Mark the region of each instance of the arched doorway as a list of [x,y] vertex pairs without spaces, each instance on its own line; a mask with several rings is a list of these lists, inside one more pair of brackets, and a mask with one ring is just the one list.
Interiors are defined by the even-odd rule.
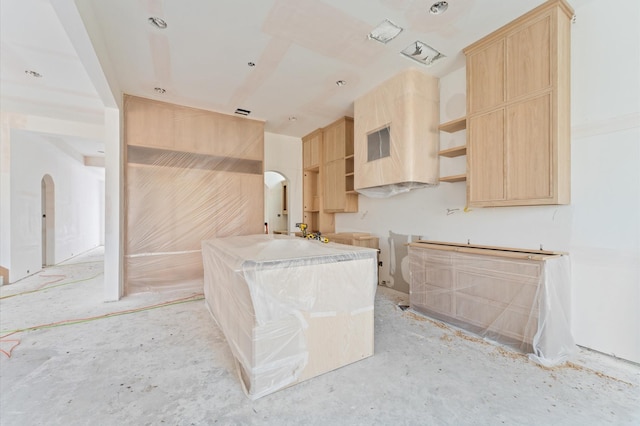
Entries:
[[286,177],[279,172],[271,171],[266,171],[264,175],[265,197],[264,195],[265,205],[265,214],[264,212],[265,221],[268,225],[269,233],[277,233],[288,234],[289,230],[288,209],[289,196],[288,198],[288,181]]
[[42,224],[42,267],[55,264],[55,208],[54,183],[52,177],[48,174],[43,176],[41,183],[41,202]]

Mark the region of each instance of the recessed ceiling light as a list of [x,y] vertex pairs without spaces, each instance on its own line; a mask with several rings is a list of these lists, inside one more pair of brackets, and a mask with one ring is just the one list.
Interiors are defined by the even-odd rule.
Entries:
[[346,81],[342,80],[338,80],[337,82],[336,80],[336,85],[340,87],[345,85],[347,84]]
[[162,29],[166,29],[167,27],[167,23],[163,19],[156,17],[149,17],[148,20],[150,23],[158,28]]
[[287,119],[292,122],[293,122],[297,121],[297,117],[295,116],[291,116]]
[[36,78],[41,78],[42,76],[43,75],[35,71],[31,70],[25,70],[25,74],[26,74],[29,76]]
[[392,22],[386,19],[367,35],[369,39],[373,39],[382,43],[385,44],[395,38],[403,29]]
[[248,62],[248,66],[250,67],[254,67],[257,65],[253,62]]
[[156,92],[160,94],[162,94],[166,93],[166,90],[163,88],[159,87],[155,87],[154,90]]
[[439,1],[433,4],[432,4],[429,10],[430,14],[438,15],[444,13],[448,8],[448,2],[446,1]]

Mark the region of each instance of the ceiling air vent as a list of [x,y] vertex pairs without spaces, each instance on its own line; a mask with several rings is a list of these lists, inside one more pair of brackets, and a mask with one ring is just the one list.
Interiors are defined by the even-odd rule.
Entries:
[[422,64],[428,66],[432,65],[434,62],[447,57],[435,49],[424,43],[420,41],[416,41],[405,48],[401,53],[405,56]]
[[252,112],[250,111],[245,109],[239,108],[238,107],[235,111],[235,114],[244,115],[242,116],[247,116]]
[[376,27],[371,32],[368,36],[369,39],[373,39],[384,44],[385,44],[394,39],[403,29],[392,22],[386,19]]

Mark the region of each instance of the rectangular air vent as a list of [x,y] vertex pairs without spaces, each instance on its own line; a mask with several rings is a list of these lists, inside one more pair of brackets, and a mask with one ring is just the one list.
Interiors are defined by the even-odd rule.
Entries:
[[235,113],[240,115],[247,116],[251,113],[251,111],[240,108],[237,108],[235,111]]
[[401,53],[405,56],[424,65],[429,66],[438,60],[445,58],[445,55],[423,42],[419,41],[415,41],[415,42],[405,48]]
[[382,43],[385,44],[394,39],[403,29],[387,19],[386,19],[375,28],[371,32],[368,36],[369,39],[373,39]]

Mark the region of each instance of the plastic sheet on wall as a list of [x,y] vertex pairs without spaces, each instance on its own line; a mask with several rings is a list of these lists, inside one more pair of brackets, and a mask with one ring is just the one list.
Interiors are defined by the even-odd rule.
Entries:
[[500,250],[471,249],[475,253],[469,253],[438,249],[432,244],[412,243],[409,248],[411,281],[410,302],[412,309],[478,334],[484,338],[498,342],[529,354],[530,359],[546,366],[560,365],[577,351],[569,326],[570,310],[570,260],[568,255],[545,255],[507,252],[508,256],[500,256]]
[[212,239],[201,244],[205,271],[205,298],[207,307],[225,335],[235,359],[238,372],[245,393],[253,400],[288,386],[372,355],[373,351],[373,312],[375,293],[377,286],[377,251],[373,249],[315,241],[283,235],[266,234]]
[[126,253],[127,293],[145,291],[188,287],[201,290],[203,275],[200,241],[218,236],[239,235],[261,231],[263,186],[262,166],[250,165],[254,171],[247,174],[246,161],[222,158],[218,161],[203,162],[201,158],[190,153],[145,149],[152,152],[152,161],[147,163],[140,159],[143,148],[129,147],[130,155],[127,170],[127,238]]
[[237,117],[134,97],[125,96],[125,136],[127,145],[125,179],[126,242],[125,247],[125,293],[179,289],[202,291],[203,275],[201,241],[219,236],[242,235],[263,232],[263,151],[264,123]]

